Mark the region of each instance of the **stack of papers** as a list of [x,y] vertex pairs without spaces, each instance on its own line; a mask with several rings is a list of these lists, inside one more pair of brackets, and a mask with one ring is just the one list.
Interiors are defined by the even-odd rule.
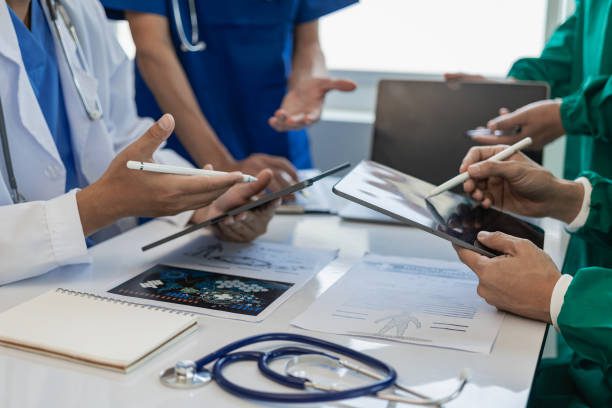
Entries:
[[447,262],[438,260],[367,255],[302,314],[293,321],[293,325],[309,330],[381,339],[484,353],[490,353],[505,315],[479,297],[476,292],[477,278],[466,266],[458,262]]

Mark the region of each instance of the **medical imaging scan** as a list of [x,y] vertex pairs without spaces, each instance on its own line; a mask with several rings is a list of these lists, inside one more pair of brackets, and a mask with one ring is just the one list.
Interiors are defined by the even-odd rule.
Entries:
[[256,316],[294,285],[290,283],[257,279],[206,271],[189,269],[164,265],[157,265],[152,268],[108,291],[114,294],[171,303],[248,315]]
[[426,200],[427,195],[436,186],[372,161],[364,161],[334,187],[334,193],[400,220],[414,225],[451,241],[472,249],[479,249],[489,255],[496,255],[495,251],[484,247],[475,239],[479,231],[499,231],[518,237],[528,239],[541,248],[543,247],[544,233],[542,229],[514,216],[492,208],[486,209],[467,197],[449,191]]

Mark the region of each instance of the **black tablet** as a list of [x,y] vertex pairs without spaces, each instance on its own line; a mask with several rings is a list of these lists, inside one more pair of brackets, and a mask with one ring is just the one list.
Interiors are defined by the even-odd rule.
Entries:
[[276,192],[265,195],[242,206],[236,208],[218,216],[200,223],[192,225],[182,231],[171,235],[142,247],[142,251],[146,251],[200,229],[218,223],[229,216],[233,216],[249,210],[254,209],[277,199],[293,194],[310,186],[314,183],[326,177],[351,167],[349,163],[345,163],[321,173],[314,177],[307,179]]
[[500,231],[518,237],[528,239],[542,249],[544,241],[544,231],[539,227],[514,216],[492,208],[486,209],[464,196],[450,192],[443,193],[428,200],[424,199],[435,186],[419,179],[372,161],[363,161],[333,187],[333,192],[342,197],[389,216],[393,218],[448,240],[455,244],[472,250],[489,257],[500,255],[495,251],[480,244],[476,238],[479,231]]

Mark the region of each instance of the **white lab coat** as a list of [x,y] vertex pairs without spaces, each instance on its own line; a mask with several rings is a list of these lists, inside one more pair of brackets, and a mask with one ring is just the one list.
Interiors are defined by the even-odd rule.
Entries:
[[[0,1],[0,95],[3,105],[13,164],[19,189],[29,202],[16,205],[11,200],[4,162],[0,155],[0,168],[3,176],[0,182],[0,284],[39,275],[62,265],[90,262],[75,198],[76,190],[65,194],[66,172],[31,85],[21,57],[20,49],[6,2]],[[80,41],[90,68],[84,79],[97,91],[104,115],[100,121],[89,121],[56,37],[56,52],[75,154],[76,165],[83,187],[96,181],[104,172],[118,151],[144,133],[154,121],[138,118],[134,100],[133,65],[117,42],[100,4],[95,0],[63,0],[79,35]],[[155,157],[157,162],[189,165],[172,150],[159,150]],[[72,49],[69,56],[80,67],[76,54]],[[123,225],[114,225],[118,229],[125,229],[125,224],[135,224],[123,219]],[[75,47],[73,41],[66,41],[69,48]]]

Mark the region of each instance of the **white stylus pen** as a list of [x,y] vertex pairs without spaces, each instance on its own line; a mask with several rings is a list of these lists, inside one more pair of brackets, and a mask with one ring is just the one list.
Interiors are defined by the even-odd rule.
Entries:
[[[532,144],[532,140],[529,136],[512,145],[487,159],[486,161],[496,161],[505,160],[520,150],[529,146]],[[428,199],[451,189],[463,183],[470,178],[468,172],[463,172],[433,189],[425,199]]]
[[[140,170],[168,174],[201,176],[216,177],[228,175],[229,173],[218,171],[183,167],[136,161],[127,161],[127,168],[135,170]],[[243,175],[243,182],[247,183],[257,181],[256,177],[249,175]]]

